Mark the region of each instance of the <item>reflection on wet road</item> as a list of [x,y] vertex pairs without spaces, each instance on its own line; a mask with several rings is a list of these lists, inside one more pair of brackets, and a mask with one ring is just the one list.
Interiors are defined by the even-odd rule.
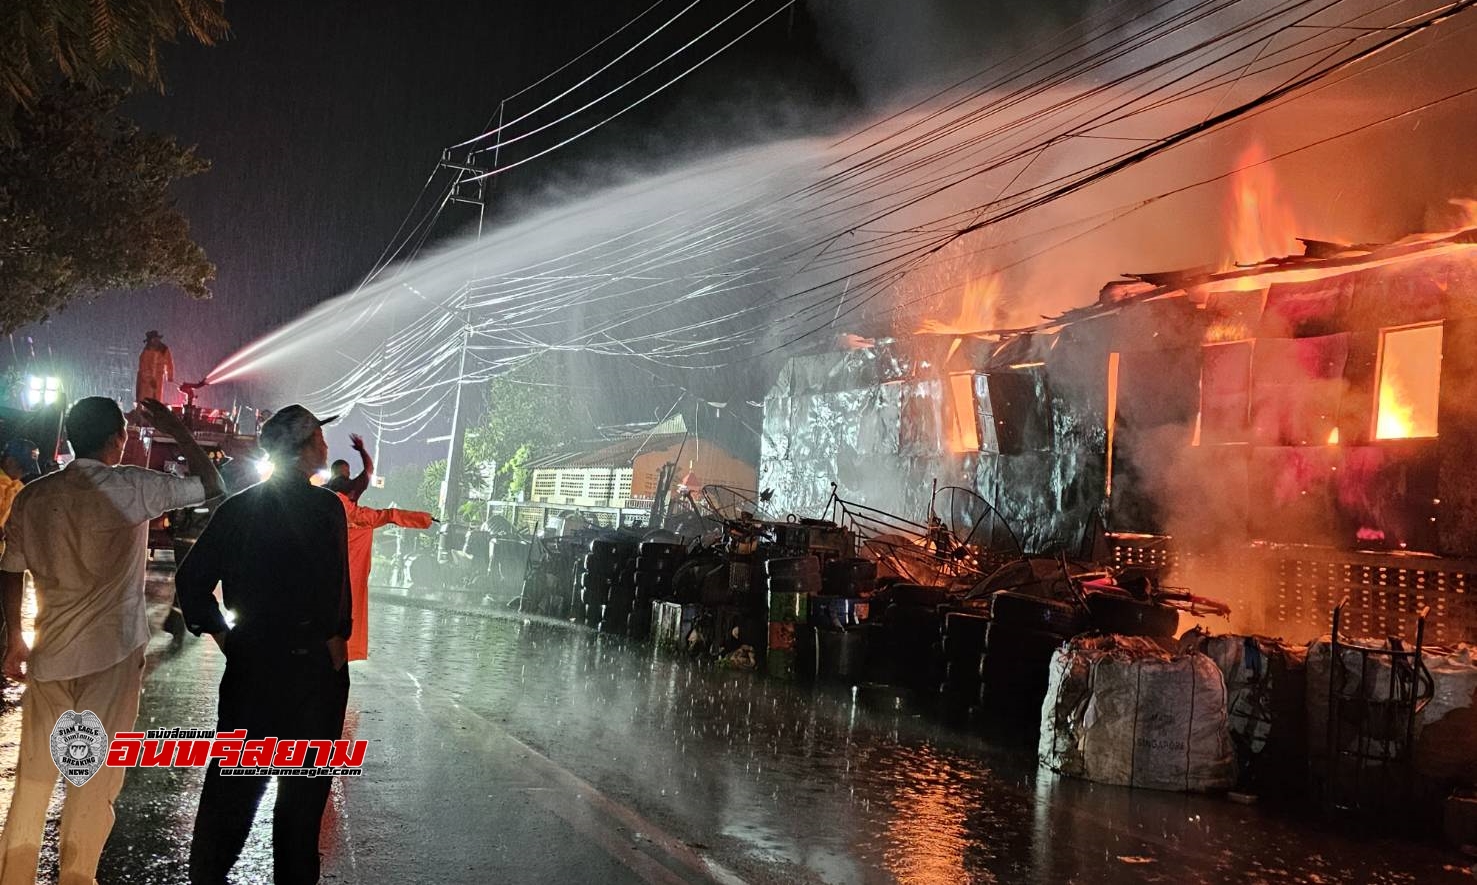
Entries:
[[[1032,750],[941,726],[887,688],[808,688],[662,658],[643,645],[498,613],[376,594],[372,603],[371,661],[354,665],[348,729],[370,741],[365,777],[337,782],[325,831],[325,882],[1005,882],[1436,882],[1468,879],[1457,858],[1413,843],[1374,843],[1224,800],[1103,787],[1036,773]],[[118,823],[103,860],[101,882],[181,883],[201,775],[191,770],[133,771],[118,804]],[[178,654],[161,650],[146,688],[140,727],[211,725],[220,658],[211,643],[190,640]],[[270,881],[269,797],[239,871],[239,882]],[[16,714],[0,716],[1,764],[13,764]]]

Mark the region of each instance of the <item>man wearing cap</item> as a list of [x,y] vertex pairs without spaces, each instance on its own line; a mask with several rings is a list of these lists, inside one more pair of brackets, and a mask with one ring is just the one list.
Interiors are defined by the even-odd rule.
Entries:
[[146,333],[144,349],[140,354],[136,379],[136,398],[140,403],[147,399],[162,400],[164,382],[175,380],[174,365],[170,350],[157,330],[151,330]]
[[[249,739],[340,739],[350,683],[345,648],[353,627],[345,510],[338,495],[310,484],[310,478],[326,466],[328,449],[321,427],[334,419],[320,420],[299,404],[277,411],[263,426],[258,440],[273,464],[272,478],[230,497],[221,505],[176,573],[176,586],[188,628],[195,634],[210,633],[227,658],[218,704],[218,731],[245,729]],[[194,829],[188,872],[193,883],[224,883],[246,840],[266,783],[266,777],[222,776],[215,762],[207,772]],[[318,834],[331,783],[329,777],[281,777],[273,814],[274,882],[311,884],[319,879]],[[234,626],[229,626],[212,592],[219,581],[225,606],[234,613]]]
[[40,474],[38,461],[39,447],[29,439],[13,439],[7,443],[0,453],[0,555],[4,550],[4,528],[8,520],[14,500],[24,486],[23,479]]
[[[128,437],[123,412],[113,399],[88,396],[71,407],[64,422],[75,459],[66,468],[33,481],[16,496],[6,528],[8,541],[0,567],[0,592],[6,627],[5,675],[29,683],[23,695],[20,746],[13,792],[0,841],[0,885],[34,882],[46,811],[59,773],[51,754],[50,735],[64,711],[93,712],[109,735],[135,727],[146,648],[150,635],[145,596],[148,522],[171,510],[199,505],[220,493],[219,478],[209,459],[172,412],[153,399],[140,404],[152,422],[175,437],[193,475],[185,478],[120,463]],[[114,819],[113,804],[122,786],[124,768],[102,767],[82,787],[68,786],[60,824],[60,882],[64,885],[91,885]],[[32,574],[38,603],[34,649],[28,648],[22,632],[21,607],[27,570]]]

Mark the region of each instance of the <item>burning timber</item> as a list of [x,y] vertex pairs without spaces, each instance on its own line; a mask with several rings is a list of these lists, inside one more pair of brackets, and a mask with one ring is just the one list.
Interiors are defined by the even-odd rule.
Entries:
[[1231,269],[1135,275],[1104,286],[1097,301],[1025,329],[953,330],[791,360],[766,398],[760,487],[773,489],[776,511],[820,513],[836,484],[842,497],[899,513],[926,513],[932,483],[970,487],[992,504],[1001,524],[988,530],[991,546],[1003,555],[1064,553],[1097,561],[1165,567],[1173,581],[1231,603],[1237,627],[1302,641],[1327,631],[1329,613],[1347,595],[1346,619],[1359,634],[1410,635],[1420,606],[1429,606],[1428,640],[1448,644],[1477,639],[1477,612],[1466,600],[1468,577],[1477,571],[1477,303],[1477,228],[1375,246],[1306,242],[1304,254]]

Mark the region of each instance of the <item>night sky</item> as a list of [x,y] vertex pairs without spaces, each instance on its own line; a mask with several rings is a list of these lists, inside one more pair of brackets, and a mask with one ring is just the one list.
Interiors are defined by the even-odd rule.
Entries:
[[[211,301],[195,302],[172,290],[105,294],[91,303],[77,303],[45,325],[21,330],[62,362],[99,358],[100,346],[122,346],[132,358],[149,327],[163,330],[183,377],[203,377],[217,362],[258,336],[357,284],[391,238],[444,148],[483,131],[500,98],[521,89],[584,50],[651,5],[651,0],[612,0],[571,6],[542,2],[468,3],[329,0],[311,3],[268,1],[227,4],[232,38],[214,47],[183,46],[166,54],[167,94],[136,96],[128,109],[144,126],[175,134],[214,164],[211,171],[179,187],[180,202],[199,241],[219,269]],[[827,60],[808,15],[782,15],[672,91],[576,146],[502,178],[491,220],[571,187],[593,186],[589,172],[618,156],[625,172],[736,140],[761,138],[821,123],[821,116],[792,114],[787,107],[830,108],[843,115],[854,101],[848,77]],[[665,33],[662,53],[724,12],[711,3]],[[460,230],[453,211],[436,231],[448,238]]]

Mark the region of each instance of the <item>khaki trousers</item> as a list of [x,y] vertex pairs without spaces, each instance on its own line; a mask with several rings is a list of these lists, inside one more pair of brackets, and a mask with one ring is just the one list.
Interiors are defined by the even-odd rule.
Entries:
[[[109,736],[134,728],[138,710],[144,663],[143,646],[109,669],[67,680],[29,682],[23,696],[20,750],[13,795],[0,838],[0,885],[30,885],[36,881],[38,857],[47,809],[60,773],[50,752],[50,733],[63,712],[91,710],[99,716]],[[114,823],[113,803],[121,790],[126,769],[103,766],[82,788],[67,783],[60,827],[60,885],[93,885],[100,855]]]

